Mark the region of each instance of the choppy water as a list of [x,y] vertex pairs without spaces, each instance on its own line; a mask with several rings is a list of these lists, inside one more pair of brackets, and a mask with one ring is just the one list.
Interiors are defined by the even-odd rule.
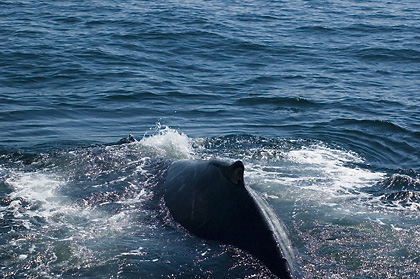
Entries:
[[218,158],[230,161],[241,159],[246,164],[245,182],[268,203],[286,228],[293,247],[296,278],[420,278],[420,94],[420,14],[417,1],[390,2],[380,1],[118,1],[2,1],[0,7],[0,275],[11,278],[265,278],[271,274],[243,251],[191,236],[171,219],[157,189],[170,161],[187,158],[196,159]]

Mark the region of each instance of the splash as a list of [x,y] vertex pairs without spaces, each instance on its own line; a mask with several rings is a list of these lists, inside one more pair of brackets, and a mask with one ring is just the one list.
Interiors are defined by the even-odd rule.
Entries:
[[[6,184],[11,186],[14,191],[8,196],[12,201],[9,206],[9,210],[13,208],[15,218],[21,218],[26,215],[31,218],[36,217],[47,219],[52,217],[53,215],[66,210],[60,206],[60,197],[55,194],[56,192],[64,182],[56,176],[39,172],[28,173],[26,172],[14,172],[9,178],[5,180]],[[29,227],[29,223],[27,221],[25,227]],[[29,205],[25,205],[26,202]]]
[[193,150],[191,141],[188,136],[175,130],[168,127],[162,128],[158,124],[156,134],[150,136],[146,136],[140,140],[140,144],[151,148],[157,151],[160,155],[175,159],[187,159],[192,158]]

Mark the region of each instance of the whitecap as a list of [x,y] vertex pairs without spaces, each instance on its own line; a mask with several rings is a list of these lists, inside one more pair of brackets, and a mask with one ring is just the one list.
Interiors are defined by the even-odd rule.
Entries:
[[157,151],[160,155],[168,157],[174,159],[188,159],[192,157],[193,151],[191,140],[183,133],[168,127],[161,128],[159,124],[156,134],[149,136],[144,136],[139,142],[142,146],[146,146],[151,148]]

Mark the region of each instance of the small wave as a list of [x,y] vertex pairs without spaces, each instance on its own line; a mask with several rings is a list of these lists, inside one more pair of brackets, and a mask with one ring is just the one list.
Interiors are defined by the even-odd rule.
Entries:
[[398,62],[402,62],[407,63],[405,62],[420,63],[420,52],[416,50],[410,49],[399,49],[377,48],[363,48],[365,49],[358,50],[355,54],[363,60],[374,61],[385,61]]
[[420,210],[420,176],[416,171],[412,170],[399,170],[399,171],[386,178],[378,183],[375,188],[371,190],[374,196],[378,196],[380,201],[389,206],[393,208],[401,209],[403,211],[406,209],[414,210],[415,211]]
[[153,99],[151,100],[158,100],[162,98],[157,95],[157,94],[150,92],[144,92],[134,93],[130,91],[120,90],[117,91],[107,92],[105,97],[103,98],[107,101],[118,102],[129,102],[147,100]]
[[332,121],[332,125],[349,126],[356,126],[364,129],[365,128],[374,129],[382,131],[386,131],[394,133],[404,133],[408,132],[407,130],[390,121],[380,120],[370,120],[364,119],[360,120],[356,119],[337,119]]
[[59,23],[67,24],[71,25],[75,24],[80,23],[82,22],[82,18],[74,16],[61,16],[55,19],[55,21]]
[[295,97],[297,98],[279,97],[273,97],[269,96],[265,97],[260,96],[256,97],[248,97],[239,99],[236,103],[243,106],[249,106],[264,105],[273,106],[279,108],[292,108],[301,109],[306,108],[317,107],[318,104],[309,100],[303,98]]
[[412,144],[420,139],[420,133],[402,126],[402,123],[397,123],[383,120],[365,119],[336,119],[327,123],[324,129],[328,131],[328,135],[334,142],[342,142],[351,149],[357,150],[373,164],[377,164],[383,167],[395,168],[395,165],[399,165],[402,168],[417,168],[418,164],[418,149]]
[[[145,27],[140,25],[138,21],[132,21],[126,20],[119,18],[120,19],[113,20],[109,19],[93,20],[86,21],[85,24],[88,28],[92,28],[100,26],[105,26],[106,28],[110,28],[110,26],[115,27],[121,27],[126,28],[124,27],[132,28],[136,27],[138,28]],[[64,23],[69,23],[66,21],[70,20],[70,23],[74,23],[71,21],[74,20],[74,17],[67,17],[61,19],[64,20]]]
[[345,32],[355,32],[365,34],[371,34],[378,33],[382,34],[384,33],[399,32],[403,31],[405,27],[403,26],[393,26],[389,25],[385,26],[383,25],[379,25],[363,24],[357,23],[359,24],[354,24],[349,26],[342,29]]
[[322,26],[315,25],[313,26],[303,26],[296,29],[299,31],[307,32],[307,33],[320,35],[325,34],[332,34],[336,33],[336,30],[334,29]]
[[391,190],[411,190],[420,191],[420,175],[414,170],[401,170],[397,173],[392,175],[379,183],[378,185],[384,189]]
[[387,202],[395,206],[409,207],[410,208],[414,210],[420,210],[420,192],[408,191],[400,191],[391,193],[388,194],[384,194],[380,199],[385,202]]
[[207,99],[219,98],[221,97],[216,95],[204,94],[192,93],[190,92],[186,93],[178,91],[170,91],[166,93],[166,97],[167,96],[174,99],[187,100]]

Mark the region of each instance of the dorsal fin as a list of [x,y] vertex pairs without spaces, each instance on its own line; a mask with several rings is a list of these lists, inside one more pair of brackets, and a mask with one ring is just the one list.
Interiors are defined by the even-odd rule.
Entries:
[[234,184],[240,186],[244,186],[244,177],[243,179],[244,171],[244,166],[242,162],[241,161],[237,161],[230,165],[217,165],[217,166],[225,177]]

